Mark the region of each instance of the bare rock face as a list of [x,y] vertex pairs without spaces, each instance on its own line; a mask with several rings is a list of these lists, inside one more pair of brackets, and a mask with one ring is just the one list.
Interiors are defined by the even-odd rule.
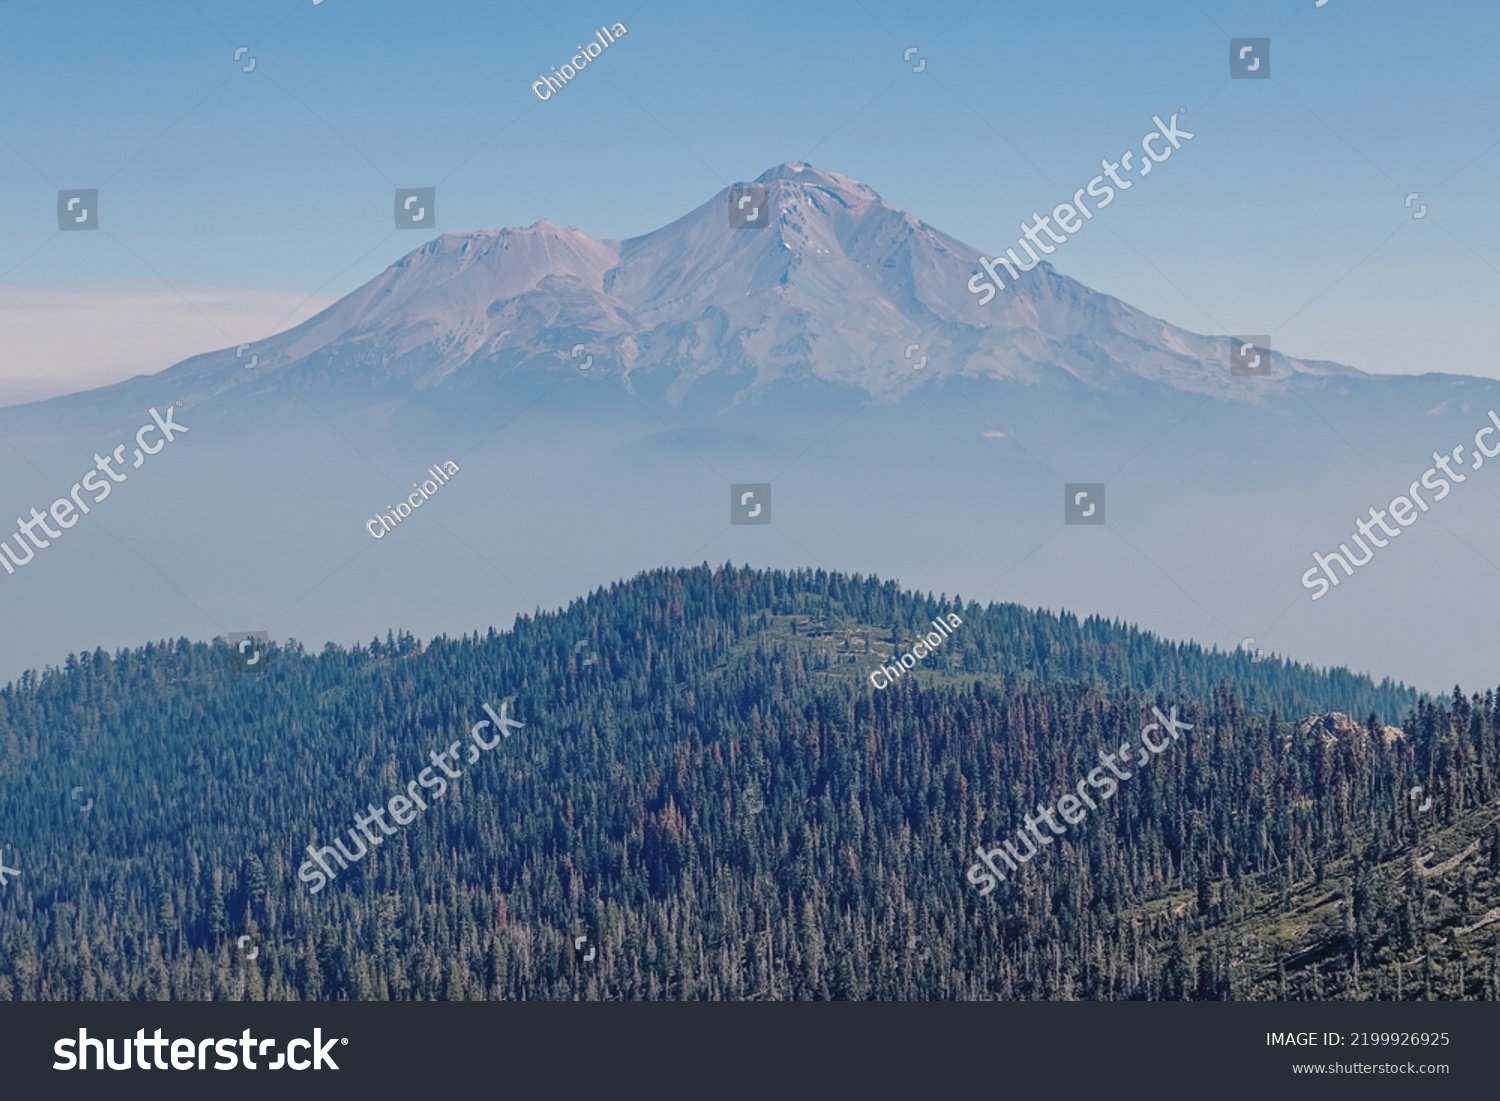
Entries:
[[[1369,733],[1366,727],[1342,712],[1330,712],[1321,716],[1312,715],[1300,724],[1299,730],[1303,737],[1321,736],[1325,745],[1333,745],[1343,741],[1368,742]],[[1384,744],[1388,746],[1405,737],[1404,731],[1399,727],[1384,725],[1379,729]]]

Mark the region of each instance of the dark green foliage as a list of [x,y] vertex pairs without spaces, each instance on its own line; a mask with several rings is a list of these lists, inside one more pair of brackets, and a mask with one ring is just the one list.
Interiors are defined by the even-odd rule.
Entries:
[[[1494,997],[1499,956],[1489,930],[1454,933],[1490,905],[1500,832],[1490,827],[1468,865],[1436,880],[1409,870],[1417,830],[1461,830],[1498,795],[1495,695],[1432,702],[1392,683],[1167,643],[1123,625],[912,595],[863,577],[703,568],[647,574],[501,632],[421,645],[408,635],[312,655],[291,641],[274,650],[262,677],[231,672],[226,649],[182,641],[78,656],[0,691],[0,846],[24,874],[0,891],[0,999],[977,998],[1395,997],[1399,962],[1403,997]],[[1040,801],[1055,802],[1111,748],[1136,737],[1155,703],[1196,727],[987,899],[964,879],[976,845],[1003,840]],[[381,805],[506,696],[525,728],[470,765],[442,799],[315,895],[296,877],[309,843],[328,844],[370,803]],[[876,692],[865,677],[941,612],[962,616],[953,637],[891,688]],[[1327,735],[1287,720],[1335,711],[1371,717]],[[1337,920],[1268,926],[1332,894]],[[1252,968],[1241,940],[1252,925],[1274,951]],[[1420,821],[1407,790],[1420,782],[1438,801]],[[96,801],[87,815],[68,794],[77,785]],[[598,953],[586,962],[573,947],[580,933]]]

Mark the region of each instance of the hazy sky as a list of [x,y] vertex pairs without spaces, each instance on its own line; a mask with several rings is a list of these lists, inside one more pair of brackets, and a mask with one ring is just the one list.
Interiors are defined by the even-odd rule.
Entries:
[[[375,0],[8,0],[0,15],[0,318],[28,317],[0,343],[0,401],[15,401],[167,366],[188,353],[253,340],[355,287],[433,235],[549,220],[607,238],[642,234],[780,161],[803,160],[855,177],[927,222],[989,253],[1015,242],[1021,220],[1064,200],[1176,109],[1195,138],[1050,257],[1060,271],[1196,332],[1272,333],[1276,348],[1381,372],[1447,371],[1500,376],[1487,350],[1500,276],[1500,234],[1490,198],[1500,163],[1494,46],[1500,11],[1492,1],[1316,0],[1049,0],[1048,4],[929,0],[711,5],[695,0],[602,3]],[[629,32],[546,103],[530,85],[615,21]],[[395,231],[394,189],[437,186],[437,230]],[[57,232],[57,190],[99,188],[100,232]],[[1271,79],[1229,80],[1230,37],[1271,37]]]

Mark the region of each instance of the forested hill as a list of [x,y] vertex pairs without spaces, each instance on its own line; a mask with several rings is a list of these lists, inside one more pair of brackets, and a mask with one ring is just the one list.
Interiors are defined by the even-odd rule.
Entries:
[[[421,645],[407,634],[353,649],[273,647],[260,675],[236,672],[229,648],[182,642],[80,656],[0,691],[0,863],[22,869],[0,891],[0,998],[618,998],[1383,996],[1385,971],[1499,903],[1485,874],[1445,907],[1415,906],[1395,868],[1421,838],[1443,847],[1481,835],[1498,790],[1495,694],[1430,702],[1389,683],[1166,643],[1120,624],[910,595],[868,578],[707,567],[646,574],[500,632]],[[1089,819],[985,898],[963,878],[977,845],[999,841],[1149,720],[1152,706],[1175,707],[1194,730]],[[365,857],[310,891],[306,847],[350,838],[354,818],[410,790],[431,804],[371,844]],[[1456,938],[1452,949],[1426,951],[1426,978],[1406,977],[1401,996],[1484,996],[1494,978]],[[487,715],[485,705],[526,724],[483,751],[460,748],[442,797],[415,777]],[[876,691],[867,675],[910,647],[941,615],[953,633],[893,686]],[[1253,925],[1257,941],[1292,960],[1272,979],[1230,943]],[[1318,911],[1337,876],[1348,875],[1349,922]],[[1419,783],[1437,800],[1419,821],[1407,789]],[[1500,858],[1500,841],[1464,855],[1482,869]]]
[[[568,686],[579,664],[572,651],[584,642],[598,656],[595,683],[662,671],[647,655],[663,651],[698,673],[726,663],[735,644],[766,633],[770,620],[820,641],[814,668],[865,677],[893,654],[905,653],[940,613],[958,612],[966,624],[953,643],[918,668],[924,673],[993,674],[1024,682],[1074,681],[1101,691],[1205,698],[1214,687],[1229,681],[1247,709],[1290,717],[1335,710],[1397,724],[1417,703],[1417,693],[1388,679],[1378,683],[1344,669],[1321,670],[1271,657],[1256,662],[1246,651],[1225,652],[1166,641],[1118,621],[1030,610],[1016,604],[979,605],[900,590],[896,583],[818,571],[765,571],[703,568],[651,572],[595,592],[560,612],[520,618],[512,632],[433,642],[424,650],[405,634],[348,651],[331,646],[316,656],[305,654],[295,642],[275,653],[276,675],[266,684],[251,679],[257,698],[270,687],[291,705],[303,690],[323,691],[347,677],[363,677],[393,657],[485,668],[542,688]],[[120,705],[143,704],[152,712],[192,684],[190,695],[228,700],[225,693],[250,687],[238,677],[217,677],[232,668],[226,650],[181,642],[147,646],[111,657],[99,651],[70,658],[64,667],[22,677],[0,693],[16,723],[34,705],[55,719],[72,720],[49,709],[71,707],[83,686],[105,682]]]

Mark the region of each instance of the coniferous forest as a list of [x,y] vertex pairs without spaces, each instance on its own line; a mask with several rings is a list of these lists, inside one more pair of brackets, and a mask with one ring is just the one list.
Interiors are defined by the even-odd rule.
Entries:
[[[1167,642],[1120,623],[908,593],[874,578],[708,567],[648,573],[502,631],[422,644],[408,634],[314,653],[281,639],[258,674],[238,671],[228,646],[180,641],[76,656],[0,690],[0,864],[20,869],[0,890],[0,999],[1495,999],[1500,989],[1500,701],[1492,689],[1431,699],[1390,682]],[[985,897],[965,877],[977,850],[1013,836],[1038,803],[1052,804],[1150,720],[1155,706],[1193,728]],[[460,754],[447,791],[314,893],[298,873],[309,854],[388,801],[504,700],[522,727],[484,754]],[[875,690],[868,674],[910,649],[939,614],[961,619],[951,636],[890,687]]]

